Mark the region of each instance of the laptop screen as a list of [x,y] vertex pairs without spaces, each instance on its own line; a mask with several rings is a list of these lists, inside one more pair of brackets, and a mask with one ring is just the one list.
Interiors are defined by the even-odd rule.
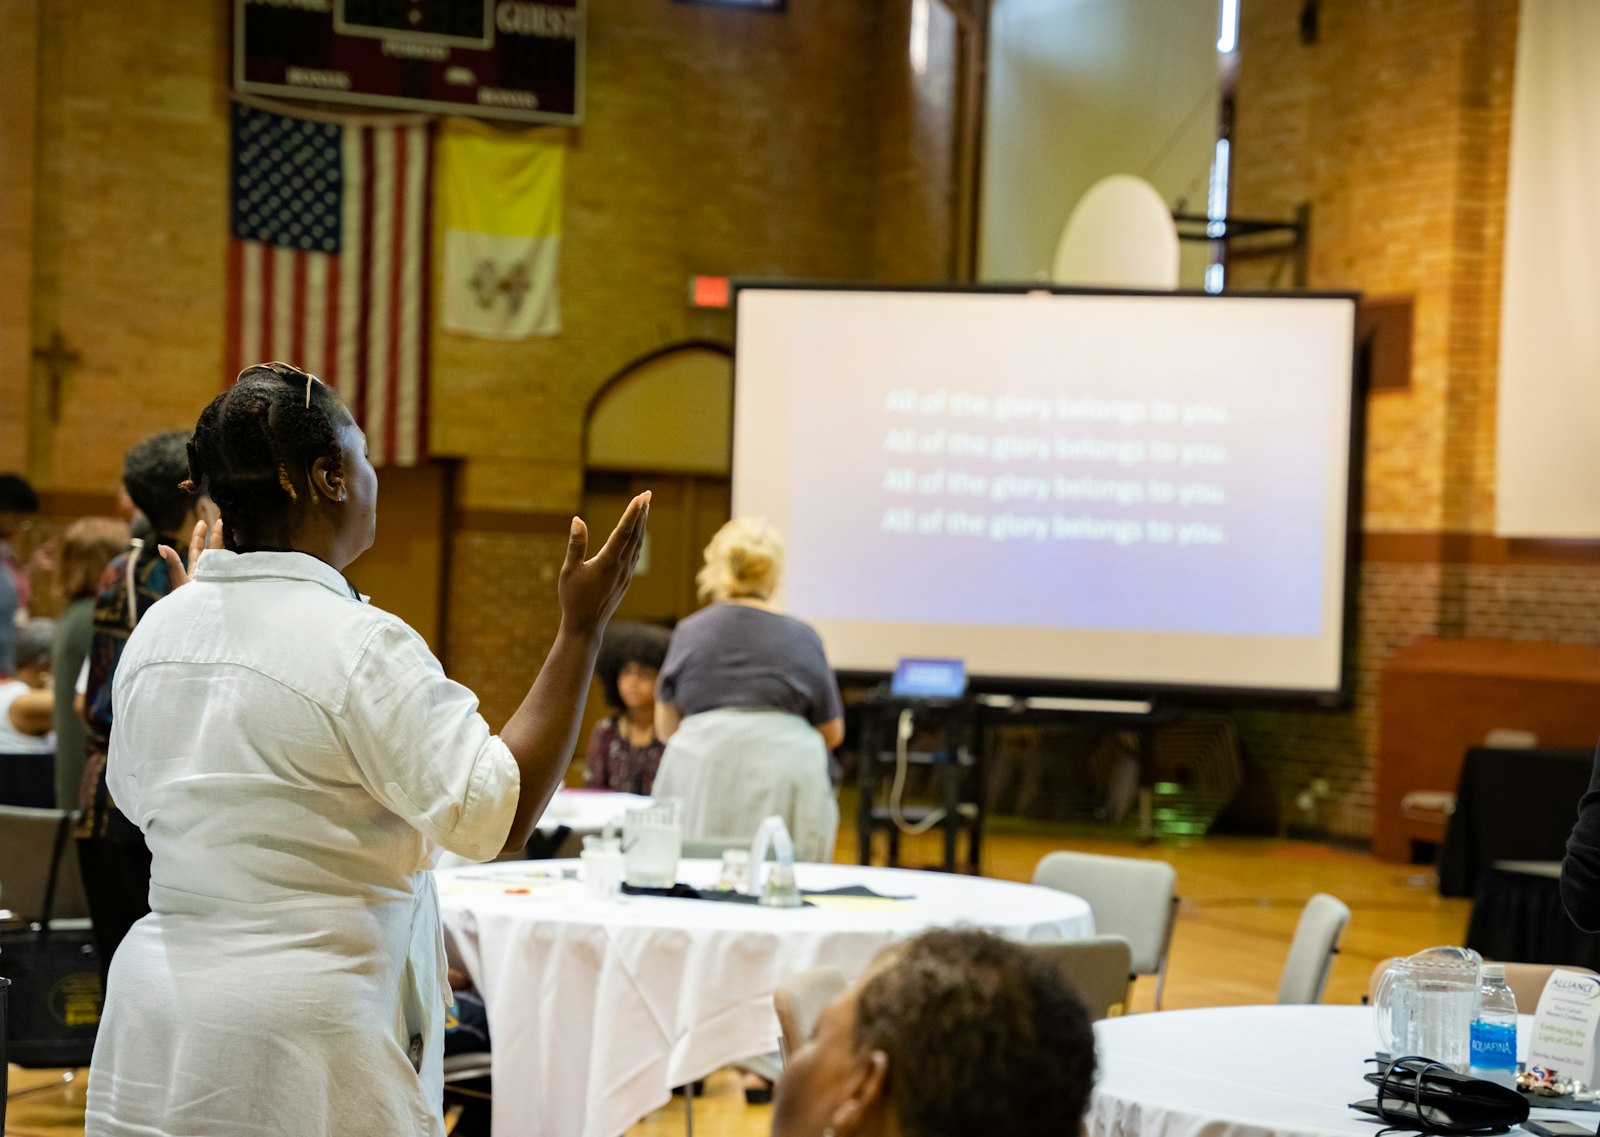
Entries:
[[953,659],[903,658],[898,661],[891,683],[891,695],[899,697],[943,698],[960,698],[966,691],[966,672],[964,660]]

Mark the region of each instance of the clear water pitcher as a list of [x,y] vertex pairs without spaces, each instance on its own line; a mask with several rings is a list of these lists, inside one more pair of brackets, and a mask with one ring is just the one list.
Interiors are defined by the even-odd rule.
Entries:
[[637,888],[672,888],[676,882],[677,870],[682,848],[679,800],[670,798],[656,801],[652,805],[628,810],[623,815],[624,878],[629,886]]
[[1375,1023],[1380,1045],[1394,1057],[1418,1055],[1438,1061],[1462,1073],[1468,1070],[1471,1025],[1475,1011],[1482,964],[1479,953],[1463,947],[1440,946],[1394,961],[1381,978],[1374,998]]

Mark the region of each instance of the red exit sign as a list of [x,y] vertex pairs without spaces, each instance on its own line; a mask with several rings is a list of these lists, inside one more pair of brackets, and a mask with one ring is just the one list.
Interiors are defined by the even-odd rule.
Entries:
[[730,293],[729,279],[724,276],[696,276],[691,279],[691,302],[693,306],[703,308],[725,308],[729,307]]

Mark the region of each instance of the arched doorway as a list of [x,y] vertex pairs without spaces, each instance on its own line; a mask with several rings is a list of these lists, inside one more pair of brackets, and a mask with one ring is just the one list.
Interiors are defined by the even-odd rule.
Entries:
[[609,525],[633,495],[648,489],[653,491],[649,541],[635,579],[618,612],[618,618],[673,623],[699,608],[694,581],[706,543],[730,515],[732,357],[726,346],[699,341],[672,346],[633,362],[607,383],[590,406],[586,427],[584,514],[596,528]]

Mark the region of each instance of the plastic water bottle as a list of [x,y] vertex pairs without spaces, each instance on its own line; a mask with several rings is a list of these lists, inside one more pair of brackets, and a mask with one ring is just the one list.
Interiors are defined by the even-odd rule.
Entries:
[[1475,1017],[1471,1025],[1470,1044],[1470,1072],[1472,1076],[1514,1087],[1517,1068],[1517,1039],[1518,1013],[1514,994],[1506,983],[1504,964],[1485,963],[1482,968],[1482,977]]

